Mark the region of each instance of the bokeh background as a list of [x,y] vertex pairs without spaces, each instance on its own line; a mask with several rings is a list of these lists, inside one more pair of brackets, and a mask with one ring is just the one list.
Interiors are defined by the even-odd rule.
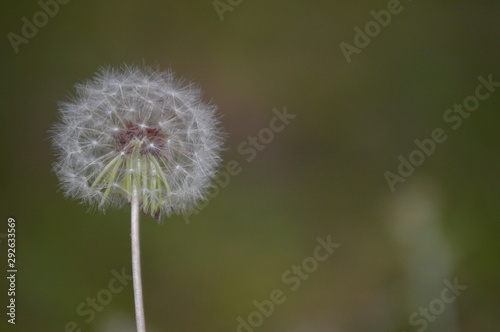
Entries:
[[[57,118],[57,102],[69,96],[75,83],[90,78],[99,67],[124,63],[157,65],[202,86],[205,99],[218,105],[228,137],[224,161],[237,160],[243,171],[229,180],[199,213],[186,218],[173,216],[160,224],[142,217],[142,250],[145,305],[148,331],[285,331],[289,332],[374,331],[497,331],[500,323],[499,254],[499,152],[500,90],[494,93],[456,130],[442,120],[443,112],[474,92],[480,75],[499,81],[500,1],[401,1],[402,11],[348,64],[339,46],[342,41],[353,45],[354,29],[374,20],[369,11],[387,9],[388,1],[233,1],[221,20],[212,1],[109,0],[69,1],[15,53],[7,34],[21,34],[24,16],[30,21],[41,8],[37,1],[6,0],[2,6],[1,79],[1,219],[1,331],[68,331],[67,322],[74,322],[82,331],[117,332],[135,331],[132,285],[127,285],[85,323],[89,315],[77,314],[77,307],[106,290],[114,271],[131,274],[129,210],[88,213],[88,207],[63,197],[51,168],[54,158],[48,132]],[[382,174],[397,171],[399,154],[407,157],[416,147],[414,140],[429,138],[434,128],[442,128],[449,137],[392,193]],[[17,325],[6,324],[6,233],[8,216],[17,219]],[[342,245],[292,292],[281,275],[313,254],[319,236]],[[273,111],[285,108],[296,117],[249,163],[237,146],[269,126]],[[246,321],[256,308],[253,302],[268,300],[273,289],[281,289],[287,298],[257,327],[238,329],[238,316]],[[455,300],[440,308],[441,291],[455,279],[467,287]],[[432,305],[439,314],[426,319],[418,310]],[[416,312],[420,322],[411,325],[409,319]]]

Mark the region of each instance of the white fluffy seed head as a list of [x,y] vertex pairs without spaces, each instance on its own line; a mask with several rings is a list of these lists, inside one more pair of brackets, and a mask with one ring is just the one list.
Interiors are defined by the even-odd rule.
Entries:
[[94,78],[75,86],[76,93],[72,100],[59,104],[61,122],[54,127],[53,144],[57,152],[58,159],[54,167],[66,195],[98,206],[102,211],[110,206],[120,206],[125,202],[130,202],[132,183],[137,184],[142,210],[157,219],[162,215],[170,215],[174,213],[188,213],[203,199],[220,162],[220,153],[223,141],[215,106],[202,102],[200,90],[192,84],[186,84],[174,78],[173,73],[130,66],[125,66],[119,70],[109,68],[100,70]]

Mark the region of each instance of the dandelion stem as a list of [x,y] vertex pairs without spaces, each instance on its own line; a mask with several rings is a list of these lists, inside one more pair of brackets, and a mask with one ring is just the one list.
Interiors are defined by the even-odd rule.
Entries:
[[135,308],[137,332],[145,332],[145,322],[143,300],[140,255],[140,240],[139,208],[139,198],[136,180],[132,180],[132,189],[131,212],[131,237],[132,257],[133,279],[133,284],[135,304]]

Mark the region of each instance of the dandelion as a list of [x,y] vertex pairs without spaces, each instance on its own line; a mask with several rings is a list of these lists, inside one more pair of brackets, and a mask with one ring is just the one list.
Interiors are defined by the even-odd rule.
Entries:
[[175,79],[172,73],[132,66],[124,66],[121,70],[103,69],[92,79],[75,86],[76,94],[71,100],[60,104],[60,123],[54,127],[53,143],[59,157],[54,168],[66,195],[90,204],[103,211],[109,207],[118,207],[131,202],[132,220],[132,242],[134,290],[138,331],[145,331],[140,270],[139,233],[139,209],[157,220],[175,213],[182,214],[191,211],[203,199],[219,164],[222,138],[215,106],[202,102],[200,90],[195,86]]

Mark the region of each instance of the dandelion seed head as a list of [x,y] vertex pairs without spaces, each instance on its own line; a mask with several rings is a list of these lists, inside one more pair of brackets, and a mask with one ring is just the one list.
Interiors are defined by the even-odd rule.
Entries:
[[137,185],[142,210],[155,218],[174,213],[188,213],[203,199],[220,162],[220,153],[223,141],[215,106],[201,101],[201,91],[195,86],[175,79],[173,73],[130,66],[125,66],[118,70],[110,68],[102,69],[91,79],[75,86],[75,94],[71,101],[60,103],[60,122],[53,128],[53,143],[58,158],[54,168],[66,195],[97,206],[101,210],[129,202],[133,184]]

